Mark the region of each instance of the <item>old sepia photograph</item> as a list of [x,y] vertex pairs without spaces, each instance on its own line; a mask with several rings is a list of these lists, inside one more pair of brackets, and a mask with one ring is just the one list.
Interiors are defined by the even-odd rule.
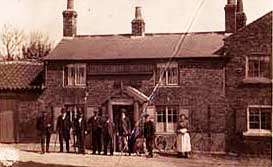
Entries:
[[272,16],[273,4],[272,0],[0,0],[0,167],[272,167],[272,88],[273,84],[272,73]]

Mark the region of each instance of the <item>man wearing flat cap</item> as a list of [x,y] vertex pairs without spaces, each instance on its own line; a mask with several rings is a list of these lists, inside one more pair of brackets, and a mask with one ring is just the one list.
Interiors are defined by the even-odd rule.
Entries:
[[152,158],[153,156],[153,148],[155,133],[155,128],[154,123],[151,119],[151,115],[150,117],[149,114],[145,114],[144,116],[146,119],[145,123],[144,124],[144,136],[146,140],[146,146],[149,153],[148,157]]
[[115,130],[115,126],[113,122],[109,116],[108,114],[106,115],[105,116],[105,120],[103,124],[103,133],[104,149],[104,155],[107,155],[108,145],[110,148],[110,155],[113,155],[113,139]]

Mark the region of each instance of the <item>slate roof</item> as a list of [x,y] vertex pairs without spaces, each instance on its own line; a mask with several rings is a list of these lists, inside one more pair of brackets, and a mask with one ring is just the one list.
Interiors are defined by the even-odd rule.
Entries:
[[[44,60],[101,60],[124,59],[148,59],[169,58],[177,44],[181,36],[185,36],[185,33],[162,33],[160,34],[145,34],[145,37],[133,38],[130,37],[130,34],[116,35],[105,35],[77,36],[72,39],[62,39],[56,47]],[[202,32],[200,33],[190,33],[186,35],[184,42],[176,57],[180,58],[211,57],[219,57],[219,55],[215,54],[224,44],[223,40],[225,37],[225,32]]]
[[43,69],[43,64],[41,63],[36,62],[16,61],[11,61],[9,62],[0,62],[0,90],[8,90],[29,89],[41,89],[41,82],[36,82],[37,77],[42,73]]

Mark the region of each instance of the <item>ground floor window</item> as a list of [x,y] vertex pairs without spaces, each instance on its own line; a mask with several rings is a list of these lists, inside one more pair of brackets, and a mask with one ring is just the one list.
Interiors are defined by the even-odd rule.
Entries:
[[272,127],[272,107],[269,105],[249,105],[247,109],[247,122],[248,132],[263,133],[271,133]]
[[159,132],[175,132],[178,115],[178,106],[157,106],[156,109],[156,131]]

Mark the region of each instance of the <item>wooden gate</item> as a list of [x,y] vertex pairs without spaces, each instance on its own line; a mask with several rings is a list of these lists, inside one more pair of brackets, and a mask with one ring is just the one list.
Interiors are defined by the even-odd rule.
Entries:
[[8,143],[15,142],[14,129],[14,117],[13,111],[1,111],[0,114],[0,142],[4,142]]

